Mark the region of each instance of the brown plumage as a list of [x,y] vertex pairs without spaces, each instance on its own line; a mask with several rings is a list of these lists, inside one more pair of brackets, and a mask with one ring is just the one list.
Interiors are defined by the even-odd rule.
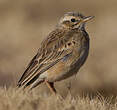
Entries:
[[86,31],[85,30],[85,22],[93,18],[94,17],[88,16],[90,17],[86,17],[78,13],[73,12],[69,12],[62,17],[55,30],[54,29],[42,43],[37,53],[34,57],[29,64],[27,68],[18,82],[18,87],[22,86],[25,88],[29,86],[30,88],[31,89],[35,87],[40,84],[40,83],[45,82],[52,92],[56,93],[56,91],[53,84],[54,82],[62,80],[71,76],[77,73],[77,72],[84,63],[88,55],[89,49],[89,37]]

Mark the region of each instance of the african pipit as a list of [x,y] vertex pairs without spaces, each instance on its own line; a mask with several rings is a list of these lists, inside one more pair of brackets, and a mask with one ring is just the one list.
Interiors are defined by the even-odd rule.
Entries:
[[21,86],[24,88],[28,87],[31,89],[37,86],[43,82],[45,82],[49,88],[53,93],[56,93],[56,89],[54,87],[54,82],[62,80],[67,78],[71,76],[76,74],[82,65],[83,65],[87,58],[89,51],[89,38],[88,34],[85,30],[85,23],[93,18],[93,16],[90,16],[86,17],[79,13],[73,12],[68,12],[61,18],[58,24],[54,30],[48,35],[46,39],[42,42],[40,47],[37,53],[31,61],[18,82],[18,87],[22,87]]

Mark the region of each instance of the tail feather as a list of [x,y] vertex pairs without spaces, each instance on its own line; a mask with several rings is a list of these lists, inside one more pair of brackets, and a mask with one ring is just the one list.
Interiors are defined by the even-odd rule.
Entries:
[[18,88],[23,87],[24,89],[28,87],[29,85],[30,87],[29,86],[30,89],[34,88],[44,81],[43,79],[39,79],[38,76],[35,76],[34,78],[28,81],[24,84],[23,84],[19,82],[18,82],[17,86]]

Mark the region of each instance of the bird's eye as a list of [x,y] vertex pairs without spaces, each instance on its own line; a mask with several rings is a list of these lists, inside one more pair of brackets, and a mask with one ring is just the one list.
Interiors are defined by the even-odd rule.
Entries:
[[77,20],[73,18],[72,17],[71,21],[74,22]]

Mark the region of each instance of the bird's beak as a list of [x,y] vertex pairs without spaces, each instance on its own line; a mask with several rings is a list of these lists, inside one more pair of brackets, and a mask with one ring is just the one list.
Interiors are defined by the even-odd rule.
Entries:
[[83,21],[84,22],[86,22],[94,18],[94,16],[88,16],[84,18]]

